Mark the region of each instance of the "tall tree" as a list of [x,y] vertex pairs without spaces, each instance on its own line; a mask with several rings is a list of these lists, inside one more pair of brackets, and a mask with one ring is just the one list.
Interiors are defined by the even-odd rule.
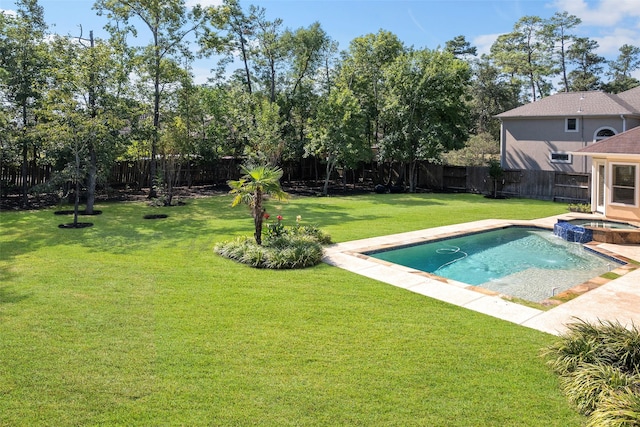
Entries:
[[556,74],[552,65],[550,47],[547,40],[542,37],[542,33],[544,22],[539,16],[524,16],[514,26],[514,30],[510,33],[499,36],[496,41],[491,47],[491,55],[496,64],[504,72],[525,82],[530,92],[530,99],[534,101],[541,97],[549,94],[551,86],[547,79]]
[[269,99],[272,103],[276,101],[276,88],[279,68],[283,67],[282,62],[286,54],[286,52],[282,38],[283,34],[281,29],[282,21],[280,18],[270,21],[266,17],[266,9],[252,5],[250,8],[251,18],[256,27],[255,38],[256,45],[253,50],[254,54],[254,66],[256,73],[261,79],[266,92],[268,93]]
[[[35,110],[43,96],[46,79],[48,75],[48,46],[45,41],[48,29],[44,19],[44,11],[37,0],[16,0],[17,12],[16,16],[0,13],[0,80],[5,97],[6,108],[10,111],[9,115],[13,117],[11,121],[14,125],[11,129],[10,136],[20,146],[21,161],[22,202],[25,207],[27,204],[29,149],[36,149],[36,134],[34,130],[37,120]],[[37,156],[33,153],[34,162]]]
[[[159,135],[160,137],[162,87],[167,72],[172,67],[166,67],[170,59],[178,60],[191,55],[187,43],[187,36],[192,33],[196,33],[205,23],[205,16],[199,5],[190,11],[186,9],[184,0],[97,0],[94,7],[100,15],[106,12],[109,19],[113,21],[123,21],[126,25],[124,30],[137,35],[137,28],[131,21],[136,19],[140,20],[152,35],[152,43],[139,49],[139,56],[143,70],[150,80],[153,87],[153,123],[151,139],[150,179],[151,185],[149,197],[156,197],[157,154]],[[108,27],[114,33],[120,31],[118,27],[113,25]]]
[[519,97],[520,86],[503,74],[491,61],[488,55],[484,55],[473,63],[473,76],[471,90],[472,99],[470,105],[473,122],[472,131],[477,134],[488,133],[497,141],[500,137],[500,121],[494,117],[500,113],[520,106]]
[[598,46],[597,41],[586,38],[578,37],[574,42],[567,50],[567,61],[576,67],[568,73],[568,86],[570,91],[587,91],[600,89],[601,85],[601,81],[600,77],[603,70],[603,66],[606,62],[605,58],[596,53]]
[[379,136],[382,132],[379,118],[383,103],[384,71],[406,48],[395,34],[384,30],[380,30],[375,34],[369,34],[352,40],[347,51],[343,53],[343,56],[338,77],[339,83],[349,88],[359,100],[361,106],[366,116],[366,137],[370,146],[374,146],[378,141]]
[[569,87],[567,65],[568,60],[567,55],[567,51],[575,40],[576,37],[570,33],[570,30],[579,25],[581,21],[577,16],[569,15],[566,11],[561,13],[557,12],[549,19],[544,23],[541,34],[546,43],[551,49],[555,61],[559,67],[565,92],[569,92]]
[[256,29],[256,24],[250,14],[245,13],[238,0],[223,0],[222,5],[216,8],[212,7],[207,9],[207,20],[210,25],[204,27],[202,36],[199,40],[201,52],[208,55],[212,53],[224,55],[218,66],[221,68],[219,72],[220,78],[226,71],[226,67],[238,56],[243,64],[243,75],[241,79],[248,92],[252,94],[252,75],[250,71],[250,48]]
[[319,85],[320,72],[331,51],[332,41],[317,22],[306,28],[302,27],[294,31],[286,30],[283,35],[282,40],[283,46],[287,53],[288,65],[285,69],[282,95],[279,102],[282,107],[283,135],[286,144],[285,153],[286,158],[300,158],[303,152],[306,124],[315,113],[315,109],[322,92],[326,90],[326,86]]
[[442,152],[463,147],[468,135],[469,123],[469,113],[467,103],[467,94],[471,76],[470,66],[447,52],[423,50],[409,52],[398,57],[391,66],[384,70],[387,84],[383,117],[385,122],[385,135],[381,142],[381,155],[385,158],[392,158],[409,165],[409,191],[414,192],[416,188],[417,168],[419,160],[437,160]]
[[362,111],[358,101],[350,89],[346,88],[336,88],[328,96],[325,102],[321,102],[316,116],[312,121],[310,128],[310,140],[306,147],[306,154],[316,156],[324,161],[326,165],[323,195],[327,195],[330,177],[336,166],[341,165],[347,167],[351,167],[360,161],[367,160],[371,155],[371,151],[363,134],[365,116]]
[[104,176],[116,157],[116,144],[120,130],[126,126],[119,106],[115,101],[119,82],[116,76],[122,75],[118,72],[119,64],[114,55],[113,46],[100,40],[94,40],[90,33],[88,48],[82,47],[83,39],[57,36],[50,39],[49,44],[51,49],[50,70],[47,80],[48,87],[46,100],[38,108],[39,121],[38,126],[43,135],[43,148],[47,161],[61,166],[54,171],[73,181],[76,186],[75,194],[76,198],[75,209],[77,215],[81,184],[87,186],[87,200],[85,212],[92,215],[97,180],[99,175]]
[[618,93],[640,85],[640,81],[632,76],[632,73],[640,68],[640,47],[625,44],[619,48],[620,53],[616,60],[609,62],[609,70],[606,74],[612,79],[602,87],[604,90],[611,93]]

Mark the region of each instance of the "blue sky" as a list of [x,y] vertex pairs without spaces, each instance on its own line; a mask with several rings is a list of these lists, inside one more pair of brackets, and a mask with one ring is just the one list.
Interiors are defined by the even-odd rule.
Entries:
[[[575,32],[580,36],[585,36],[597,40],[600,45],[599,53],[609,59],[615,58],[619,47],[625,43],[640,46],[640,0],[411,0],[260,0],[248,1],[240,0],[244,7],[254,4],[264,7],[270,19],[283,18],[283,26],[293,29],[318,21],[330,37],[339,42],[340,49],[346,49],[353,38],[383,29],[393,32],[407,45],[434,49],[458,35],[463,35],[484,54],[499,34],[511,31],[517,20],[524,16],[533,15],[548,18],[556,12],[566,11],[579,17],[583,22]],[[92,9],[93,0],[38,0],[45,11],[45,18],[55,33],[77,35],[81,23],[87,35],[90,29],[98,36],[106,37],[103,27],[107,18],[97,16]],[[194,74],[204,76],[207,72],[208,64],[201,61],[195,64]],[[0,0],[0,10],[15,10],[14,0]],[[187,0],[187,4],[200,3],[204,5],[220,4],[220,0]],[[147,33],[143,31],[141,36],[146,37]]]

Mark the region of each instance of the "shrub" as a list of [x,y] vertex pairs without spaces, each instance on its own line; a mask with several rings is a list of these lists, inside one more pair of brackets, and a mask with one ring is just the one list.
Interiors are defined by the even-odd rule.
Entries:
[[566,375],[576,370],[578,366],[590,363],[611,365],[620,369],[624,372],[631,373],[640,368],[640,330],[634,326],[628,329],[618,322],[612,322],[602,321],[598,324],[593,324],[583,321],[579,321],[568,326],[568,332],[562,336],[560,340],[546,349],[544,353],[549,359],[548,364],[560,375]]
[[634,325],[628,328],[618,322],[601,321],[597,324],[579,321],[568,326],[568,332],[561,337],[559,341],[544,349],[543,355],[548,358],[547,364],[561,377],[561,384],[564,392],[582,414],[589,416],[588,426],[640,426],[640,330]]
[[590,416],[586,427],[623,427],[640,426],[640,389],[628,387],[624,387],[616,392],[603,397],[598,406]]
[[320,263],[323,255],[322,244],[327,244],[331,242],[330,237],[316,228],[309,226],[297,226],[290,228],[279,228],[277,233],[267,233],[262,246],[247,238],[240,238],[233,241],[220,243],[214,247],[214,251],[220,255],[258,268],[283,269],[306,268]]
[[618,368],[610,365],[602,364],[585,364],[571,374],[563,378],[561,382],[563,390],[572,403],[575,405],[579,412],[585,415],[589,415],[596,410],[604,399],[615,394],[626,388],[631,388],[640,390],[640,374],[635,375],[624,372]]
[[568,205],[568,210],[571,212],[586,213],[590,213],[592,212],[590,204],[580,203],[572,203]]

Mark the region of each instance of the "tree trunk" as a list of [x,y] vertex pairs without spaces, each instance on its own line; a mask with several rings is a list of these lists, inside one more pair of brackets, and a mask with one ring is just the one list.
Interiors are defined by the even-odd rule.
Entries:
[[264,210],[262,204],[262,193],[258,188],[255,193],[255,205],[253,210],[255,230],[254,235],[255,240],[258,245],[262,245],[262,241],[261,237],[262,231],[264,214]]
[[154,82],[154,102],[153,125],[153,132],[151,144],[150,175],[150,190],[148,198],[157,198],[157,164],[156,159],[159,134],[160,108],[160,64],[161,60],[160,56],[158,35],[157,30],[153,32],[154,38],[155,55]]
[[22,104],[22,118],[23,122],[22,135],[22,163],[21,168],[22,190],[22,204],[25,209],[28,204],[27,188],[28,164],[28,146],[26,133],[27,113],[27,109],[26,104]]
[[325,196],[328,195],[328,188],[330,176],[333,170],[334,164],[334,162],[329,158],[327,159],[326,174],[323,189],[323,193],[321,193]]
[[416,176],[417,162],[416,160],[412,160],[409,165],[409,192],[411,193],[415,193],[416,189]]
[[75,193],[74,210],[74,214],[73,227],[77,229],[78,219],[79,204],[80,192],[80,181],[79,177],[80,169],[80,164],[79,149],[76,141],[75,152]]
[[[88,172],[87,197],[87,201],[85,211],[88,214],[93,214],[97,176],[97,168],[96,141],[94,135],[92,139],[89,143],[89,152],[90,160]],[[96,111],[95,92],[95,69],[92,68],[90,76],[89,99],[90,115],[92,120],[95,120],[97,115]],[[90,45],[92,57],[93,59],[94,47],[93,31],[90,31]]]
[[90,143],[89,150],[90,157],[90,161],[88,173],[87,196],[87,201],[85,211],[88,214],[93,214],[95,199],[95,195],[97,179],[97,155],[96,155],[94,143]]

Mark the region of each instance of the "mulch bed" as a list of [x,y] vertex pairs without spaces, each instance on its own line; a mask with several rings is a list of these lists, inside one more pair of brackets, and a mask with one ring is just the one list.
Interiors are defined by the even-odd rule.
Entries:
[[[82,216],[93,215],[101,215],[103,211],[99,210],[95,210],[91,213],[87,213],[86,211],[82,211],[78,210],[78,215],[84,215]],[[74,214],[74,210],[61,210],[59,211],[55,211],[54,214],[57,215],[72,215]]]
[[75,224],[73,223],[63,224],[59,224],[58,227],[64,229],[76,229],[92,227],[94,223],[81,222],[79,222]]
[[163,219],[168,217],[168,215],[166,214],[150,214],[142,216],[145,219]]

